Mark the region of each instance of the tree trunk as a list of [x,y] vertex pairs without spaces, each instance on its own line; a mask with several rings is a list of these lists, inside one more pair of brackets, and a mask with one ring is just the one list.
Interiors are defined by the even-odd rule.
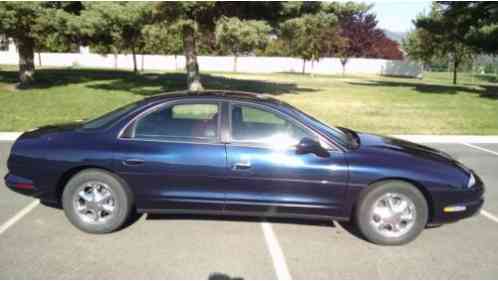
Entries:
[[346,65],[348,60],[346,59],[340,59],[340,60],[342,67],[342,75],[344,78],[346,70]]
[[114,69],[117,70],[118,66],[118,55],[116,50],[114,50]]
[[134,45],[132,48],[132,55],[133,61],[134,73],[137,74],[138,72],[137,66],[136,53]]
[[234,65],[233,72],[236,73],[237,71],[237,60],[238,58],[236,54],[234,57]]
[[35,70],[34,61],[34,43],[32,39],[25,39],[16,40],[17,45],[19,54],[19,81],[18,88],[23,88],[29,86],[34,80],[34,74]]
[[141,70],[143,73],[144,69],[144,60],[145,58],[143,53],[141,56]]
[[197,60],[196,46],[194,30],[190,25],[184,25],[183,30],[183,41],[185,53],[186,62],[187,80],[187,87],[189,91],[199,91],[204,90],[201,83],[200,78],[199,68]]
[[453,71],[453,85],[456,85],[457,83],[457,74],[459,63],[458,59],[455,56],[454,60]]
[[471,71],[471,84],[474,84],[475,69],[474,64],[474,58],[472,58]]
[[314,58],[312,58],[311,60],[311,64],[310,75],[312,79],[314,76],[314,72],[313,74],[314,70]]
[[305,70],[306,63],[306,59],[303,59],[303,60],[302,74],[303,74],[307,73],[305,72],[306,68]]
[[494,68],[495,79],[497,79],[498,81],[498,67],[496,64]]
[[37,54],[38,56],[38,61],[40,68],[42,66],[41,53],[42,52],[38,52]]

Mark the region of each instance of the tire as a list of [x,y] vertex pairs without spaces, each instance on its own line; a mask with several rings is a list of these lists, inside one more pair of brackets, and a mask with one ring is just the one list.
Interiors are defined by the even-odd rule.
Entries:
[[62,196],[62,203],[65,214],[69,221],[80,230],[88,233],[101,234],[113,232],[121,228],[127,221],[133,209],[133,197],[131,192],[125,182],[113,174],[103,170],[95,169],[87,169],[78,173],[69,180],[64,189]]
[[428,204],[423,194],[414,186],[407,182],[394,180],[377,183],[371,186],[361,194],[358,201],[355,209],[354,218],[358,229],[363,236],[369,241],[376,244],[385,245],[402,245],[410,242],[416,238],[424,229],[428,220]]

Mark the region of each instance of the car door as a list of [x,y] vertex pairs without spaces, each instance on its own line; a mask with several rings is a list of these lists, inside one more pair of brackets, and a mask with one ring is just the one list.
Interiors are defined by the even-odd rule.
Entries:
[[119,173],[131,186],[135,194],[137,207],[143,210],[166,212],[184,210],[190,212],[221,212],[223,208],[224,194],[222,187],[226,169],[226,153],[224,144],[220,142],[219,132],[221,104],[217,102],[207,101],[184,101],[161,105],[149,110],[142,114],[126,128],[123,134],[118,140],[118,146],[115,165]]
[[325,216],[342,217],[347,185],[347,167],[341,151],[329,147],[329,156],[319,156],[312,153],[298,154],[295,146],[300,139],[306,137],[321,141],[318,136],[295,120],[271,108],[247,103],[232,103],[229,109],[230,139],[227,145],[228,167],[228,180],[225,211],[229,213],[249,213],[288,217],[305,216]]

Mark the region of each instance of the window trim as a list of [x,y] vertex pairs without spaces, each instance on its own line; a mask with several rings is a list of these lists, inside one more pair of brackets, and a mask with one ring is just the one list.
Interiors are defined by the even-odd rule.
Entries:
[[[327,140],[322,136],[298,120],[289,115],[270,106],[258,104],[250,102],[238,101],[229,101],[228,110],[228,121],[227,144],[238,146],[261,148],[270,148],[273,146],[271,144],[259,142],[252,142],[242,141],[236,140],[232,138],[232,110],[235,105],[240,105],[250,107],[275,114],[277,117],[281,118],[290,123],[304,130],[308,134],[317,138],[322,144],[326,144],[327,147],[324,147],[329,151],[341,151],[336,145]],[[285,149],[295,149],[295,146],[290,146]]]
[[[206,99],[198,99],[194,100],[179,100],[167,101],[153,106],[139,113],[126,123],[120,131],[117,139],[121,140],[132,141],[164,142],[173,143],[209,144],[222,144],[221,139],[221,129],[222,101]],[[122,137],[131,128],[133,131],[138,121],[152,113],[167,107],[172,107],[176,105],[181,105],[184,104],[209,104],[216,105],[218,110],[217,113],[217,136],[212,138],[206,137],[182,137],[176,136],[157,138],[137,138],[133,136],[131,137]]]

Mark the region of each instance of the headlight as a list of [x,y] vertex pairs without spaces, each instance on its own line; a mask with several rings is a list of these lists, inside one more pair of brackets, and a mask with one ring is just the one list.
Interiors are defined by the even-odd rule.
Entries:
[[470,176],[467,184],[467,188],[470,188],[474,186],[476,182],[475,177],[473,173],[474,172],[470,172]]

